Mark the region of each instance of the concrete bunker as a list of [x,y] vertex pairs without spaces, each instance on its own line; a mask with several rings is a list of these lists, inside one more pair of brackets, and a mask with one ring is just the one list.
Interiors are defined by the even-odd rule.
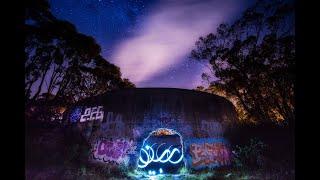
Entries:
[[228,141],[224,137],[225,130],[229,128],[237,118],[233,105],[223,97],[218,96],[207,93],[190,90],[167,88],[136,88],[108,92],[102,95],[88,98],[78,103],[66,111],[65,116],[66,124],[72,127],[73,130],[81,133],[92,147],[91,155],[88,157],[91,161],[104,166],[125,166],[134,169],[139,169],[150,175],[154,174],[169,173],[173,174],[178,173],[181,168],[198,170],[206,168],[212,168],[230,165],[230,151]]

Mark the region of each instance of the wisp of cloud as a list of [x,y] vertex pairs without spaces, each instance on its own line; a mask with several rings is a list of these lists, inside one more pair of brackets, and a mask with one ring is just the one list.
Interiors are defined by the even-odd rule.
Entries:
[[132,37],[123,41],[116,48],[112,58],[114,62],[120,67],[124,77],[129,79],[137,85],[142,82],[148,80],[157,75],[164,72],[170,67],[185,60],[185,57],[189,55],[196,41],[199,37],[215,31],[219,24],[225,21],[233,15],[237,9],[236,6],[240,1],[228,0],[211,0],[207,1],[193,0],[161,0],[161,4],[157,5],[147,17],[142,22],[140,30]]

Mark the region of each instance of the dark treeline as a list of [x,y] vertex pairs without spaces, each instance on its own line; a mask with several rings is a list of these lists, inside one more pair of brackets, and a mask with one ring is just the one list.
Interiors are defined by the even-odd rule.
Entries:
[[[198,87],[196,89],[221,95],[232,101],[236,108],[241,122],[273,122],[292,125],[295,118],[294,113],[294,95],[295,43],[294,20],[294,4],[290,1],[281,1],[275,0],[269,1],[259,0],[251,7],[246,10],[238,20],[231,24],[221,24],[218,28],[216,32],[200,38],[196,43],[196,47],[192,52],[192,58],[198,60],[205,60],[209,62],[211,73],[202,74],[203,79],[208,81],[209,87]],[[213,75],[218,79],[212,80]]]
[[41,103],[41,106],[52,103],[62,106],[67,106],[83,98],[100,94],[113,89],[127,88],[136,87],[127,79],[122,79],[121,76],[120,68],[110,63],[101,56],[101,48],[92,37],[79,33],[76,29],[74,25],[69,22],[58,19],[51,14],[49,3],[45,0],[30,0],[26,2],[26,12],[24,28],[26,37],[25,44],[25,51],[26,55],[25,62],[25,101],[27,106]]
[[198,86],[197,90],[209,92],[226,97],[235,105],[240,122],[224,134],[231,143],[240,163],[239,167],[244,168],[248,168],[252,171],[261,168],[265,171],[278,171],[282,174],[290,172],[294,169],[294,156],[295,150],[294,134],[295,108],[294,96],[295,74],[295,42],[294,5],[292,1],[266,0],[258,0],[253,6],[244,11],[241,17],[230,24],[221,24],[215,32],[199,38],[194,49],[191,53],[192,60],[206,61],[209,62],[210,72],[202,75],[203,79],[209,83],[208,87]]

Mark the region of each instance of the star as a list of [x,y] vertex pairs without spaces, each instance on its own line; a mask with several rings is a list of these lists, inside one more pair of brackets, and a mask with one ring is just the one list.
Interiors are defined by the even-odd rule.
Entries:
[[[74,24],[79,32],[93,37],[101,47],[103,56],[110,62],[119,67],[123,77],[128,78],[138,87],[147,86],[145,87],[155,86],[176,87],[193,89],[196,83],[190,82],[201,78],[201,69],[197,63],[192,61],[187,58],[190,54],[191,49],[198,38],[214,31],[215,27],[223,21],[228,21],[230,16],[231,10],[226,2],[222,0],[205,0],[203,1],[191,0],[186,1],[191,3],[185,1],[157,0],[110,0],[106,1],[98,0],[72,0],[68,1],[54,0],[49,0],[52,12],[59,19],[66,20]],[[248,5],[242,0],[237,1],[230,1],[233,6],[241,9]],[[186,9],[191,12],[186,14]]]

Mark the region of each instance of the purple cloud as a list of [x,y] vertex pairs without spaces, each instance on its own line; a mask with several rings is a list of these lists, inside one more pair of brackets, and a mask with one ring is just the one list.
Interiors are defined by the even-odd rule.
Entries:
[[139,30],[134,36],[123,41],[116,48],[112,58],[113,62],[120,67],[124,77],[128,78],[139,86],[139,83],[149,80],[165,71],[170,67],[182,62],[189,54],[193,47],[195,42],[199,37],[215,31],[219,24],[226,21],[240,9],[236,7],[242,2],[230,0],[211,0],[207,1],[193,0],[180,0],[176,1],[168,0],[162,0],[143,21]]

